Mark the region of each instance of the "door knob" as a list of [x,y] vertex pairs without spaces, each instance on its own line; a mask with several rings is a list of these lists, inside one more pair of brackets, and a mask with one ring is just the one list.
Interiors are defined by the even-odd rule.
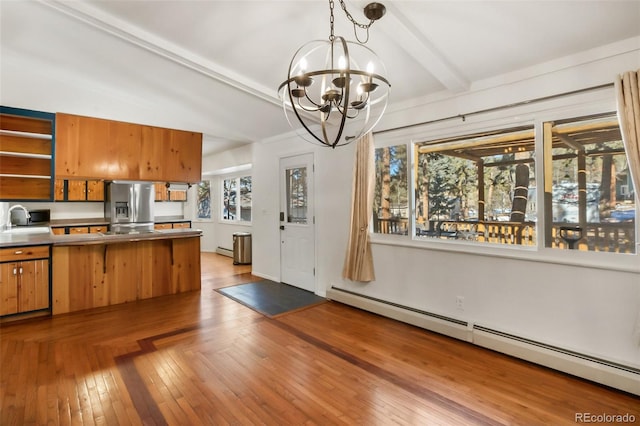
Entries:
[[285,230],[285,226],[283,225],[281,225],[280,228],[280,230]]

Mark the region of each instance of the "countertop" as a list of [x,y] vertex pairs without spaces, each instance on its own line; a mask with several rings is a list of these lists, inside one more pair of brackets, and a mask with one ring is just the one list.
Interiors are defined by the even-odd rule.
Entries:
[[[95,226],[110,225],[110,220],[103,217],[98,217],[96,218],[68,219],[64,219],[52,220],[49,222],[49,226],[56,227],[65,227],[88,226],[94,225]],[[180,216],[159,216],[154,218],[154,222],[159,224],[163,223],[182,222],[190,222],[190,220]]]
[[202,231],[198,229],[188,228],[182,228],[178,229],[159,230],[143,233],[119,234],[104,234],[100,233],[88,234],[75,234],[55,235],[51,232],[47,233],[25,234],[20,234],[0,233],[0,248],[40,245],[66,246],[73,245],[111,244],[149,240],[154,240],[198,237],[202,235]]

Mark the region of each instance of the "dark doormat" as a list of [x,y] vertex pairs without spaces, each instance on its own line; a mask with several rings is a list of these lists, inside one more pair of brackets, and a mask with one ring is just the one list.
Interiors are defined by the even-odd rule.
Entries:
[[269,280],[260,281],[242,284],[216,289],[220,293],[268,317],[274,317],[282,314],[307,308],[322,303],[326,302],[326,299],[318,296],[310,292],[287,284],[274,282]]

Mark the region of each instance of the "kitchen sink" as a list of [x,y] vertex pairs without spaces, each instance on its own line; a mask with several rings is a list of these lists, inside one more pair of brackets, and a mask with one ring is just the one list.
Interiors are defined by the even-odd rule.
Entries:
[[24,227],[14,227],[1,231],[0,233],[5,234],[33,234],[50,233],[50,227],[40,226],[26,226]]

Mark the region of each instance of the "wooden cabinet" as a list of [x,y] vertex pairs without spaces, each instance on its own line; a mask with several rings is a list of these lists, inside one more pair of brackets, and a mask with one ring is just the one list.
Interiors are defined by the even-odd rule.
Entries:
[[178,222],[158,223],[154,224],[154,229],[157,230],[177,229],[182,228],[191,228],[191,222],[189,221],[182,221]]
[[53,186],[52,182],[53,166],[52,158],[54,143],[53,139],[55,123],[55,115],[49,113],[12,108],[2,106],[0,110],[0,200],[29,200],[48,201],[53,199]]
[[101,233],[106,233],[110,230],[108,225],[90,225],[88,226],[72,226],[66,227],[62,226],[56,227],[51,227],[52,232],[56,235],[73,234],[78,234]]
[[134,301],[154,297],[201,289],[200,267],[200,237],[184,238],[153,240],[107,244],[98,244],[75,246],[53,246],[53,314],[57,314]]
[[86,201],[105,201],[105,185],[103,181],[99,180],[90,180],[86,182]]
[[86,201],[86,181],[76,180],[68,180],[67,183],[67,197],[68,201]]
[[49,246],[35,246],[33,247],[24,247],[0,249],[0,315],[6,315],[49,309]]
[[56,176],[67,179],[81,179],[132,180],[172,182],[197,182],[201,180],[202,144],[202,133],[197,133],[73,115],[58,113],[56,117],[56,147],[55,166]]
[[166,183],[158,182],[154,184],[155,194],[155,201],[187,201],[187,190],[182,190],[177,191],[175,190],[169,191]]
[[70,180],[56,179],[55,184],[55,201],[99,201],[101,202],[105,200],[105,183],[101,180]]

